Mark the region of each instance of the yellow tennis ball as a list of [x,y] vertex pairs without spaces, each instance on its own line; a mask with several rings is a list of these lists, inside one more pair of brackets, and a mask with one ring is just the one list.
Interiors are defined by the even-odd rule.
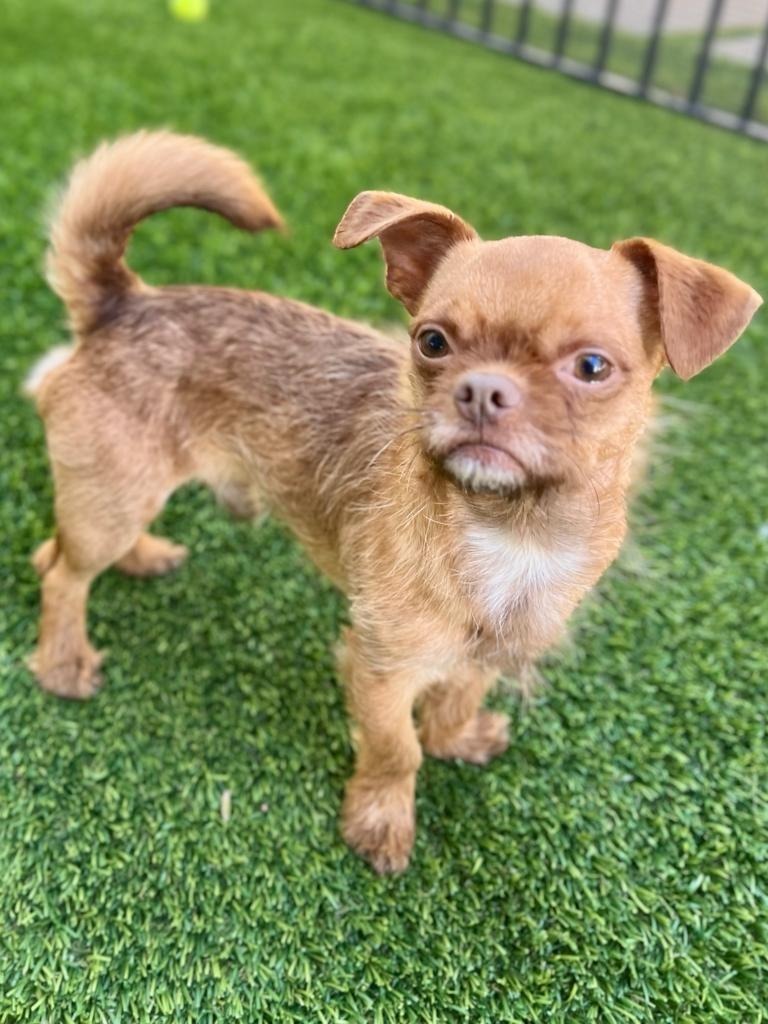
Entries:
[[172,14],[179,20],[189,22],[199,22],[205,20],[208,14],[209,7],[208,0],[170,0],[169,6]]

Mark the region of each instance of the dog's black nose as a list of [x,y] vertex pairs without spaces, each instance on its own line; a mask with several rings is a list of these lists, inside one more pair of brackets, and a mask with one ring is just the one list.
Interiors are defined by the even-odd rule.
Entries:
[[520,402],[520,392],[516,384],[508,377],[502,374],[477,372],[469,372],[459,379],[454,392],[454,401],[461,416],[476,425],[480,425],[484,421],[493,423],[497,421],[503,413]]

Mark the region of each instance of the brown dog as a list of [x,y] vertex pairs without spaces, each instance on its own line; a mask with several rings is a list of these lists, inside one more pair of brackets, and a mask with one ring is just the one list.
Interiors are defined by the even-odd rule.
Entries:
[[133,225],[149,213],[181,204],[209,208],[248,230],[279,226],[280,217],[244,162],[200,140],[166,133],[141,133],[103,147],[75,169],[52,228],[49,279],[68,307],[77,344],[55,367],[43,366],[33,385],[45,424],[56,491],[56,534],[34,556],[42,581],[42,621],[32,665],[43,688],[65,697],[88,698],[98,686],[100,657],[87,640],[85,613],[91,580],[110,565],[137,576],[163,573],[181,564],[186,549],[144,532],[173,490],[192,478],[207,482],[228,506],[247,515],[265,507],[291,528],[316,562],[349,597],[352,622],[340,661],[357,736],[357,763],[344,803],[343,830],[347,842],[382,873],[405,869],[414,837],[414,785],[422,754],[483,764],[507,747],[506,718],[481,708],[484,696],[501,671],[521,673],[561,637],[570,614],[616,556],[625,532],[625,503],[633,452],[649,416],[652,382],[666,362],[684,379],[704,368],[738,338],[761,302],[756,292],[727,272],[644,238],[622,241],[607,252],[559,237],[524,237],[484,243],[467,223],[443,207],[394,194],[366,192],[351,202],[334,239],[342,249],[379,237],[386,258],[388,288],[411,313],[411,346],[297,302],[255,293],[206,287],[149,288],[126,267],[122,256]]

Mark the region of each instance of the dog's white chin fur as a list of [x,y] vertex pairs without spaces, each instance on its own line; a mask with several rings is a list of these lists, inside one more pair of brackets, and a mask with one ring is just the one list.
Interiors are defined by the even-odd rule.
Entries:
[[444,469],[464,488],[476,493],[486,493],[509,494],[519,490],[525,486],[527,479],[524,471],[513,467],[489,465],[466,453],[459,450],[449,454],[443,462]]

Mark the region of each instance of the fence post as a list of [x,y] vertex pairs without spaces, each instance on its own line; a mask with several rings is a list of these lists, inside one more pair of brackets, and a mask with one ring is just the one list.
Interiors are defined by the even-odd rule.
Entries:
[[450,26],[457,21],[461,0],[450,0],[447,10],[445,18],[446,23]]
[[756,62],[754,66],[746,97],[741,112],[741,119],[742,125],[746,124],[752,117],[764,76],[766,59],[768,55],[768,15],[767,17]]
[[486,36],[490,34],[493,22],[494,6],[494,0],[484,0],[483,4],[480,28],[481,33]]
[[703,88],[706,74],[709,64],[711,48],[724,4],[724,0],[713,0],[708,19],[701,49],[698,55],[696,66],[688,97],[688,108],[692,111],[698,104]]
[[614,23],[618,7],[619,0],[608,0],[607,7],[602,30],[597,54],[593,69],[594,76],[597,81],[605,67],[612,40]]
[[522,0],[519,15],[515,40],[515,44],[517,48],[523,46],[526,40],[528,32],[531,6],[531,0]]
[[658,0],[654,13],[650,37],[645,54],[638,91],[638,97],[645,97],[652,80],[655,67],[662,30],[668,7],[669,0]]
[[573,0],[564,0],[559,21],[558,23],[554,49],[554,60],[555,66],[559,64],[565,52],[571,20],[573,5]]

